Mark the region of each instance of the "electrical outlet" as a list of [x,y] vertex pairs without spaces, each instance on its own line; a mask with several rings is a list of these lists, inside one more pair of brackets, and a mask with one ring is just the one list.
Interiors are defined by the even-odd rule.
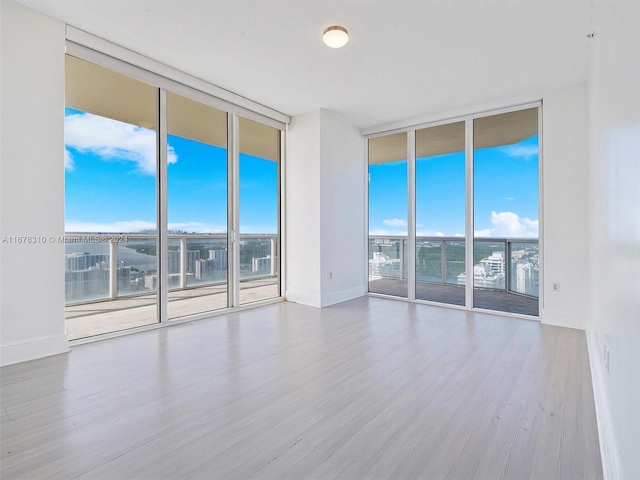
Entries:
[[609,368],[610,364],[609,359],[609,349],[607,345],[608,344],[604,344],[604,363],[605,369],[609,374]]
[[560,286],[559,282],[554,282],[552,286],[554,292],[559,292],[560,288]]

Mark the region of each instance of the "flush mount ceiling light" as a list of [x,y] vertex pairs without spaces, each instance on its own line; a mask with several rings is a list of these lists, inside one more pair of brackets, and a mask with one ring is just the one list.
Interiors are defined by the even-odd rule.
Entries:
[[340,48],[344,46],[349,40],[349,36],[347,31],[344,27],[338,26],[331,26],[326,28],[323,34],[323,42],[331,48]]

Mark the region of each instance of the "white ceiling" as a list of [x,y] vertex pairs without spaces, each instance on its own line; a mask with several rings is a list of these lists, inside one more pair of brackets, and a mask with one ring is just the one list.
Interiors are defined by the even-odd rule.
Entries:
[[[20,0],[21,2],[69,24],[289,115],[294,115],[320,108],[328,109],[359,129],[484,102],[587,80],[591,0],[216,0]],[[336,24],[346,27],[352,36],[347,46],[336,51],[323,45],[320,37],[325,27]]]

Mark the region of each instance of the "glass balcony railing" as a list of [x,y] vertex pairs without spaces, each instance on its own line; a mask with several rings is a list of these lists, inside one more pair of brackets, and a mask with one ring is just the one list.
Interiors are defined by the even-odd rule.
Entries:
[[[65,301],[67,306],[106,300],[113,300],[151,294],[157,290],[157,259],[156,236],[151,234],[66,234],[65,239]],[[227,235],[191,234],[168,235],[168,286],[170,292],[227,283],[229,256],[227,246]],[[240,235],[240,282],[278,278],[277,235]]]
[[[475,238],[474,243],[474,263],[473,280],[475,289],[519,294],[534,298],[539,298],[539,247],[537,239],[523,238],[493,238],[481,239]],[[467,282],[465,267],[465,240],[458,237],[416,237],[416,282],[435,284],[464,286]],[[369,279],[407,279],[407,238],[399,236],[369,236]]]

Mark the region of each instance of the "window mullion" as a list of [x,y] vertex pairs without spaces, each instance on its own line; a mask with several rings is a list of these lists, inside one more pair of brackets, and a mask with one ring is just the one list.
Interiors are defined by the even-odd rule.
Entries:
[[157,304],[158,318],[159,322],[166,322],[168,318],[168,282],[169,278],[168,271],[168,215],[167,182],[167,157],[168,153],[167,140],[167,91],[159,88],[158,115],[158,162],[156,179],[157,183],[157,261],[157,285],[158,293]]
[[229,307],[237,307],[239,304],[240,254],[239,233],[239,121],[236,115],[228,113],[228,178],[228,246],[229,255],[228,266],[228,297]]
[[467,119],[465,123],[466,173],[466,222],[465,245],[465,306],[469,309],[473,308],[474,257],[474,197],[473,164],[474,153],[473,136],[473,119]]
[[415,139],[415,130],[411,130],[407,132],[407,178],[408,206],[407,229],[407,250],[405,254],[407,258],[407,273],[408,289],[407,294],[409,300],[415,300],[416,274],[416,238],[415,215],[416,186],[415,173],[416,158]]

